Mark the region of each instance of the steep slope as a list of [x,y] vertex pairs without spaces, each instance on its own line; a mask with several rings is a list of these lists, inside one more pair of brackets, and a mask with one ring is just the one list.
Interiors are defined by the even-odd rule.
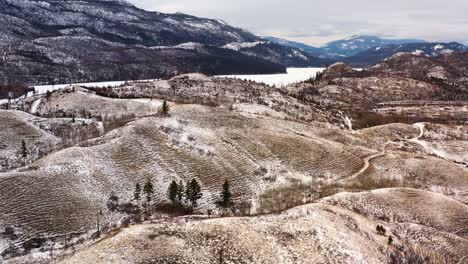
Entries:
[[[318,66],[322,66],[329,62],[329,60],[320,58],[306,52],[301,49],[293,47],[289,47],[283,46],[273,42],[259,42],[255,45],[243,45],[237,46],[237,50],[242,53],[248,55],[257,57],[267,59],[279,64],[285,65],[289,67],[301,67]],[[227,47],[234,45],[236,48],[235,43],[227,45]]]
[[[256,36],[243,30],[232,27],[221,21],[217,20],[199,18],[183,14],[165,14],[157,12],[150,12],[139,9],[125,1],[86,0],[82,1],[38,1],[26,0],[20,1],[0,0],[2,18],[8,23],[2,29],[4,40],[14,41],[19,36],[25,36],[31,40],[43,37],[78,36],[85,37],[85,36],[96,37],[102,40],[124,44],[145,44],[145,46],[174,46],[182,43],[193,42],[218,46],[233,42],[247,42],[259,40]],[[17,32],[18,27],[22,29],[23,33]]]
[[277,43],[281,45],[299,49],[303,50],[303,51],[316,56],[321,56],[323,51],[319,48],[314,47],[303,43],[291,41],[286,39],[273,37],[262,37],[270,41]]
[[24,0],[20,1],[0,0],[0,19],[5,26],[0,29],[0,52],[2,56],[0,72],[1,82],[16,81],[30,83],[61,82],[65,83],[95,80],[147,79],[171,75],[182,72],[203,72],[209,74],[248,73],[265,73],[284,72],[285,68],[267,60],[246,56],[234,51],[220,48],[224,45],[235,42],[248,42],[257,41],[261,39],[243,30],[232,27],[221,21],[194,17],[182,14],[165,14],[141,10],[124,1],[42,1]]

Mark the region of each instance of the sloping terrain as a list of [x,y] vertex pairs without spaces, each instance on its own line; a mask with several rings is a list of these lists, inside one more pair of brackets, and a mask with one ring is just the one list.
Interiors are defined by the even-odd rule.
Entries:
[[284,90],[250,81],[226,78],[215,78],[209,77],[199,74],[188,74],[174,77],[173,79],[153,82],[139,83],[133,83],[110,89],[104,88],[96,89],[96,93],[113,98],[130,98],[134,97],[149,98],[154,98],[162,100],[171,100],[177,103],[182,103],[199,104],[212,106],[216,106],[220,105],[226,108],[232,107],[236,104],[248,104],[252,108],[260,108],[269,109],[269,112],[274,115],[280,114],[285,118],[296,121],[308,122],[317,121],[324,121],[332,119],[332,113],[328,113],[324,108],[319,105],[305,103],[289,95]]
[[162,104],[162,101],[151,101],[148,99],[136,99],[125,100],[109,98],[99,96],[88,90],[75,87],[77,88],[68,88],[64,90],[59,90],[50,94],[50,96],[44,95],[40,95],[38,99],[29,104],[24,108],[33,112],[37,115],[47,117],[86,117],[98,117],[104,120],[111,118],[116,118],[124,116],[134,117],[142,117],[157,114]]
[[459,43],[454,42],[448,43],[444,43],[440,42],[438,43],[414,43],[396,44],[379,46],[375,46],[375,47],[352,56],[344,59],[346,62],[351,64],[355,66],[371,66],[376,64],[383,60],[401,52],[410,53],[416,55],[431,57],[434,57],[445,54],[449,54],[455,52],[464,52],[468,51],[467,47]]
[[255,45],[245,45],[246,43],[239,45],[228,44],[227,48],[228,47],[234,47],[238,51],[244,54],[256,57],[263,58],[267,58],[272,61],[279,64],[285,65],[288,67],[307,67],[314,66],[319,67],[325,65],[331,61],[331,60],[324,58],[319,58],[315,56],[300,49],[292,47],[286,47],[278,44],[274,42],[267,41],[265,42],[260,42]]
[[[112,194],[116,194],[122,203],[131,201],[135,184],[151,178],[155,185],[155,203],[164,203],[166,190],[171,180],[186,181],[195,178],[200,181],[204,195],[199,208],[201,213],[215,206],[222,183],[228,179],[232,187],[235,201],[252,201],[251,213],[278,210],[271,206],[271,193],[287,198],[292,189],[296,200],[290,204],[296,204],[308,196],[319,197],[329,186],[335,188],[331,194],[344,188],[363,189],[394,186],[395,182],[386,179],[398,179],[398,186],[416,187],[445,194],[466,202],[465,196],[456,196],[468,188],[467,170],[447,161],[424,156],[424,151],[410,160],[410,154],[398,149],[388,148],[392,152],[379,153],[387,143],[380,132],[366,132],[350,133],[315,125],[308,125],[272,118],[248,108],[243,112],[243,104],[236,105],[238,110],[187,104],[171,106],[171,117],[150,117],[139,119],[109,132],[103,136],[54,153],[18,171],[0,173],[0,184],[10,191],[0,193],[3,235],[4,247],[3,256],[7,258],[21,254],[47,249],[52,241],[58,241],[67,233],[69,240],[84,237],[96,230],[96,212],[103,211],[99,217],[101,226],[111,226],[123,216],[106,209],[106,202]],[[418,130],[395,127],[395,132],[387,132],[389,139],[398,140],[414,138]],[[114,99],[102,98],[100,106],[103,112],[123,102],[135,102],[130,99]],[[80,102],[92,103],[96,95],[80,93],[75,93],[83,97]],[[354,259],[346,254],[337,258],[337,262]],[[331,259],[333,255],[327,256],[318,255],[318,259]],[[378,154],[377,159],[369,161],[366,157]],[[52,101],[63,94],[51,95]],[[369,186],[367,178],[375,179]],[[428,171],[440,177],[434,179]],[[377,253],[373,253],[377,259],[383,258]],[[62,247],[57,242],[53,243],[56,248]],[[334,185],[338,182],[343,182],[339,187]],[[401,171],[412,172],[404,175]],[[145,105],[152,105],[150,100]]]
[[457,202],[439,194],[412,189],[398,189],[383,189],[370,192],[354,193],[343,193],[324,199],[324,202],[348,208],[372,219],[388,223],[394,233],[398,234],[400,240],[424,249],[428,263],[462,263],[468,254],[468,236],[467,221],[468,207],[464,204]]
[[77,119],[74,121],[70,118],[60,118],[50,119],[40,118],[18,111],[6,111],[2,110],[0,113],[0,143],[0,171],[6,171],[23,166],[45,156],[51,152],[87,139],[99,136],[104,132],[101,123],[85,119]]
[[[123,229],[112,237],[99,242],[93,246],[61,261],[58,263],[93,263],[98,260],[103,263],[213,263],[220,261],[239,263],[305,263],[309,262],[326,263],[458,263],[467,253],[468,243],[464,229],[466,225],[468,207],[439,195],[412,189],[385,189],[372,192],[358,193],[343,193],[326,199],[319,203],[298,207],[279,214],[252,218],[238,218],[195,220],[185,219],[163,220],[154,224],[148,224]],[[385,235],[378,234],[375,229],[380,223],[386,230]],[[392,243],[388,244],[388,235],[393,237]],[[401,206],[407,207],[400,211]]]
[[[141,119],[108,133],[103,137],[52,154],[17,172],[0,173],[0,184],[10,191],[0,193],[3,228],[13,227],[16,231],[13,241],[19,248],[9,248],[7,255],[24,251],[22,242],[27,242],[40,234],[44,238],[52,238],[68,233],[82,234],[94,229],[96,211],[104,207],[112,192],[117,194],[123,202],[132,199],[133,188],[137,182],[142,182],[149,177],[156,183],[156,202],[166,201],[165,192],[171,180],[199,179],[204,193],[200,208],[213,207],[218,195],[218,190],[226,178],[230,181],[237,200],[251,199],[276,185],[282,185],[297,181],[313,182],[328,181],[345,177],[358,171],[362,165],[359,152],[339,143],[316,137],[301,135],[300,129],[306,133],[310,129],[301,125],[297,127],[284,120],[284,125],[278,125],[278,120],[240,115],[227,110],[198,106],[187,105],[174,107],[170,118],[153,117]],[[35,188],[24,188],[30,185]],[[77,216],[71,219],[70,214]],[[286,130],[281,127],[291,128]]]
[[279,44],[285,46],[287,46],[300,49],[310,54],[321,57],[321,58],[325,58],[327,57],[322,54],[321,53],[321,49],[302,43],[292,41],[280,38],[274,37],[262,37],[264,38],[271,41]]
[[468,120],[466,115],[468,94],[468,83],[465,76],[467,67],[466,62],[461,58],[466,58],[467,52],[442,55],[434,58],[406,53],[399,53],[366,70],[360,71],[354,71],[343,63],[337,63],[329,67],[316,79],[312,79],[287,88],[289,94],[306,103],[320,105],[329,111],[333,110],[347,117],[355,128],[360,128],[391,123],[402,123],[433,122],[447,124],[466,124]]

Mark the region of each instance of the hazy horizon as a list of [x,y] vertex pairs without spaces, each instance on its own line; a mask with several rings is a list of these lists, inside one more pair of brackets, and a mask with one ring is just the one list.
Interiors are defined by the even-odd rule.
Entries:
[[325,2],[318,2],[294,0],[287,1],[281,0],[261,0],[253,1],[241,0],[234,2],[222,2],[211,0],[190,1],[186,0],[162,0],[157,2],[149,0],[127,0],[143,9],[168,13],[180,12],[197,16],[221,19],[236,27],[241,27],[261,36],[272,36],[319,46],[330,41],[356,35],[373,35],[388,38],[410,38],[423,39],[429,41],[457,41],[464,44],[468,44],[468,18],[465,13],[468,8],[468,2],[460,0],[451,0],[443,2],[432,0],[427,1],[417,0],[409,2],[401,0],[391,2],[379,2],[368,0],[358,0],[351,2],[339,0],[332,0]]

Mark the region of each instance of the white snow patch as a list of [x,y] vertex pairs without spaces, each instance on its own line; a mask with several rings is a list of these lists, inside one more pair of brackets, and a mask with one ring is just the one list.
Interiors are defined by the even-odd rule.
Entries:
[[196,50],[204,47],[204,45],[200,43],[193,42],[189,42],[187,43],[183,43],[176,46],[174,47],[178,48],[190,50]]
[[443,45],[439,44],[433,47],[433,48],[435,51],[444,49],[446,47]]
[[268,43],[265,41],[258,41],[256,42],[234,42],[223,46],[223,48],[238,51],[241,49],[246,48],[252,48],[260,44]]
[[445,49],[439,52],[442,54],[450,54],[454,52],[454,50],[449,49]]
[[37,112],[37,109],[41,102],[42,98],[37,99],[39,100],[34,101],[31,107],[30,113],[34,114],[35,113]]
[[417,55],[419,56],[424,54],[424,51],[420,50],[414,50],[416,51],[412,52],[412,54]]
[[196,50],[200,49],[204,47],[204,44],[199,43],[195,42],[186,42],[188,43],[183,43],[178,45],[172,46],[154,46],[149,48],[152,49],[160,49],[158,50],[165,49],[181,49],[192,50]]

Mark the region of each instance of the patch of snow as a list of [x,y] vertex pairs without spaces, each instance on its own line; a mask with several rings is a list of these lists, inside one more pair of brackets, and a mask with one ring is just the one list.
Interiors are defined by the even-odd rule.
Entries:
[[439,50],[446,48],[445,47],[445,46],[440,44],[437,45],[432,48],[436,51]]
[[256,42],[238,42],[230,43],[224,46],[223,47],[223,48],[238,51],[241,49],[246,48],[252,48],[260,44],[268,43],[265,41],[258,41]]
[[171,18],[167,17],[169,18],[166,18],[163,20],[173,25],[180,25],[180,22]]
[[304,60],[307,60],[307,57],[303,54],[300,52],[296,50],[293,50],[293,56],[298,57]]
[[414,50],[416,51],[412,52],[412,54],[417,55],[419,56],[424,54],[424,51],[420,50]]
[[450,54],[454,52],[454,50],[449,49],[445,49],[439,52],[442,54]]
[[190,50],[196,50],[204,47],[204,45],[200,43],[194,42],[189,42],[187,43],[183,43],[176,46],[174,47],[178,48]]
[[41,102],[42,98],[37,99],[39,100],[34,101],[31,107],[30,113],[33,114],[37,112],[37,109]]

